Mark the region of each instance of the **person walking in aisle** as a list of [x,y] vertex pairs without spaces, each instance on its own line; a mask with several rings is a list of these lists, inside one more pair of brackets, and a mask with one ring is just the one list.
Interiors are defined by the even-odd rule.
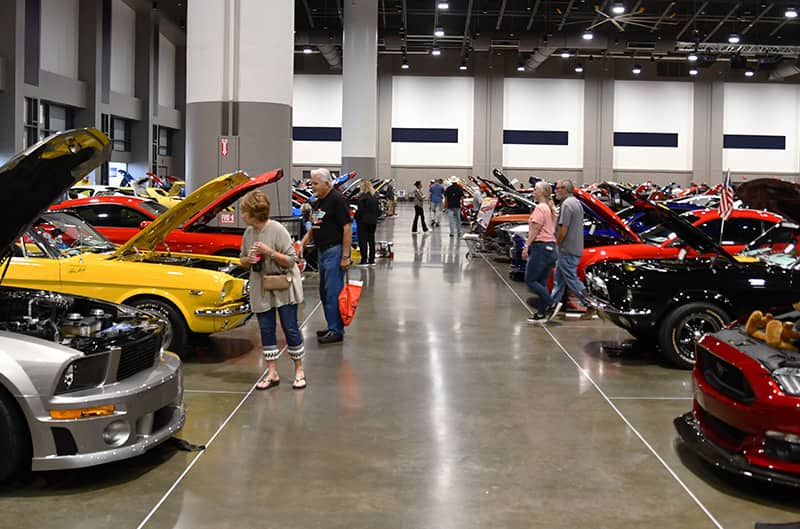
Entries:
[[417,233],[418,220],[421,219],[422,228],[424,233],[428,231],[424,215],[424,195],[421,188],[421,181],[418,180],[414,182],[414,205],[415,215],[412,226],[412,234]]
[[[276,337],[276,315],[278,316],[286,339],[289,357],[293,360],[295,373],[292,388],[303,389],[307,386],[302,359],[304,355],[304,343],[297,319],[298,305],[303,302],[303,288],[293,243],[287,229],[278,222],[269,219],[270,200],[261,190],[253,190],[243,198],[240,208],[244,222],[248,225],[243,235],[240,257],[241,265],[250,267],[250,308],[256,315],[260,326],[263,355],[268,365],[267,373],[256,385],[257,390],[266,390],[279,385],[280,380],[276,364],[281,354]],[[290,273],[293,279],[288,289],[269,289],[262,280],[264,274],[274,275]]]
[[375,234],[379,212],[379,205],[376,196],[376,192],[370,181],[365,179],[360,183],[360,193],[357,199],[357,204],[358,208],[355,216],[358,226],[359,247],[361,254],[361,261],[358,266],[374,266],[375,262]]
[[430,188],[431,210],[431,226],[434,227],[440,226],[440,218],[442,211],[444,192],[445,191],[442,179],[438,178],[434,184]]
[[444,193],[445,201],[445,207],[447,211],[449,222],[449,236],[453,237],[457,235],[460,239],[462,233],[461,222],[461,203],[464,195],[463,190],[454,177]]
[[528,260],[525,272],[525,282],[529,289],[538,296],[537,305],[537,311],[528,318],[528,323],[537,323],[545,321],[548,309],[554,308],[555,302],[549,293],[546,284],[558,257],[558,252],[554,235],[555,229],[556,209],[553,202],[551,186],[547,182],[539,181],[534,188],[534,197],[537,203],[528,220],[529,228],[529,234],[521,257]]
[[338,297],[344,285],[345,272],[350,266],[350,259],[352,236],[352,222],[347,201],[339,191],[333,188],[330,172],[326,169],[320,168],[311,172],[311,184],[313,192],[317,197],[312,215],[312,228],[301,241],[299,256],[301,258],[305,248],[313,238],[317,250],[318,267],[320,274],[320,297],[328,327],[326,330],[317,330],[317,338],[320,345],[343,342],[344,326],[339,309]]
[[574,184],[569,180],[563,180],[556,183],[556,196],[561,201],[557,224],[556,240],[558,244],[559,250],[553,288],[551,296],[555,300],[556,305],[549,319],[553,319],[563,306],[563,297],[567,286],[576,295],[585,306],[591,310],[591,306],[585,295],[585,287],[577,275],[577,268],[584,249],[583,216],[583,209],[581,204],[574,196]]

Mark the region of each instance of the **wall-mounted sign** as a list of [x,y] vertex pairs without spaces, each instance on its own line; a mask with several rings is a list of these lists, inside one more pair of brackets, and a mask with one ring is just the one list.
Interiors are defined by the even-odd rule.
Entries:
[[227,157],[229,152],[229,142],[228,138],[220,138],[220,155],[223,157]]
[[220,215],[220,224],[236,224],[236,222],[235,213],[231,212],[222,212]]

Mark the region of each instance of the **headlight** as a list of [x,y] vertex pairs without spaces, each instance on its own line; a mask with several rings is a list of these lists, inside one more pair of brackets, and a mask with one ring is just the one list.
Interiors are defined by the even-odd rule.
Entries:
[[220,293],[220,301],[224,300],[231,291],[233,287],[233,281],[229,280],[224,283],[224,284],[222,289]]
[[775,370],[772,374],[774,379],[785,393],[794,396],[800,396],[800,368],[786,367]]
[[65,368],[60,377],[56,390],[56,394],[78,391],[100,385],[105,379],[108,361],[108,354],[97,354],[73,361]]
[[248,297],[250,289],[248,288],[250,287],[249,280],[244,280],[243,282],[242,293],[242,297]]

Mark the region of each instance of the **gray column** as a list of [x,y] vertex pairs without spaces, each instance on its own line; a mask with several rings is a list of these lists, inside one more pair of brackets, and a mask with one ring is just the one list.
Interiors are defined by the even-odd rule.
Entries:
[[584,82],[584,127],[583,150],[583,168],[582,183],[588,183],[613,179],[613,144],[614,80],[589,79]]
[[24,103],[23,95],[24,53],[24,32],[25,4],[24,0],[9,0],[0,2],[0,114],[3,118],[0,122],[0,163],[3,163],[15,153],[21,151],[23,147]]
[[153,151],[152,147],[153,135],[152,127],[153,119],[157,112],[158,68],[158,54],[159,26],[157,13],[151,9],[138,9],[136,15],[135,33],[136,37],[135,50],[135,95],[141,102],[143,111],[141,119],[132,121],[131,128],[131,160],[128,169],[131,174],[139,176],[151,171],[153,163]]
[[356,170],[361,177],[373,178],[377,175],[377,35],[377,25],[378,19],[377,0],[344,0],[343,60],[342,153],[342,171]]
[[79,42],[78,65],[79,79],[85,83],[87,89],[86,100],[86,107],[77,111],[75,115],[75,127],[94,127],[101,122],[101,97],[102,93],[104,44],[103,39],[103,18],[104,2],[98,2],[94,0],[81,0],[79,4]]
[[694,82],[693,155],[693,179],[699,183],[703,182],[713,185],[722,181],[722,172],[724,97],[724,82]]
[[392,119],[392,98],[393,86],[392,65],[391,60],[387,60],[379,65],[378,90],[378,127],[377,150],[377,176],[381,178],[390,178],[392,173],[391,168],[391,141]]
[[484,176],[490,175],[493,168],[503,168],[503,138],[504,84],[502,56],[494,56],[490,53],[473,53],[474,77],[474,102],[473,175]]
[[292,146],[291,124],[293,80],[294,20],[294,2],[290,0],[193,0],[188,3],[187,30],[186,158],[187,184],[190,191],[218,175],[241,169],[253,175],[278,168],[284,169],[285,177],[276,185],[267,186],[274,216],[290,214],[290,191]]

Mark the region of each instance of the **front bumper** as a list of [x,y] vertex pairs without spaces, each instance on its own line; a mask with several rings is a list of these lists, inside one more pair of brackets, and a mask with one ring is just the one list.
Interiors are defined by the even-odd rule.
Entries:
[[191,322],[190,327],[193,332],[204,333],[204,334],[229,330],[245,324],[251,315],[251,308],[249,303],[240,301],[217,307],[205,307],[199,308],[194,311],[194,322]]
[[656,322],[655,315],[651,309],[622,309],[601,298],[587,293],[586,297],[590,304],[597,310],[601,317],[627,330],[636,329],[649,329],[655,326]]
[[[34,451],[32,470],[38,471],[87,467],[138,456],[168,439],[183,428],[187,411],[182,403],[183,389],[181,361],[174,354],[166,354],[155,367],[120,382],[89,390],[44,398],[28,396],[28,408],[35,416],[29,419]],[[50,410],[95,407],[111,404],[115,406],[115,412],[108,416],[68,420],[55,420],[50,417]],[[110,424],[120,420],[130,428],[130,437],[118,447],[109,446],[104,440],[103,433]]]
[[729,452],[709,440],[703,433],[693,411],[674,419],[674,424],[682,440],[691,451],[707,462],[724,471],[759,480],[786,486],[800,487],[800,476],[778,472],[750,464],[744,456]]

